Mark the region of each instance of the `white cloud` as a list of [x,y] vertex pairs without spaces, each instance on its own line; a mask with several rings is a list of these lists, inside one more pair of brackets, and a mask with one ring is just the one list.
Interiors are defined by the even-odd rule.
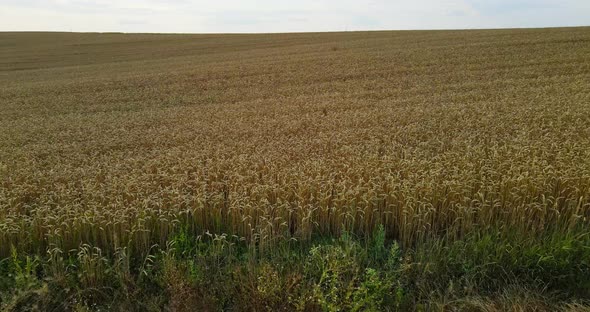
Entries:
[[127,32],[265,32],[361,30],[370,29],[425,29],[523,27],[590,25],[590,1],[584,0],[375,0],[366,1],[342,0],[301,0],[297,1],[277,0],[248,1],[244,0],[173,0],[169,1],[155,0],[95,0],[0,0],[0,30],[122,31]]

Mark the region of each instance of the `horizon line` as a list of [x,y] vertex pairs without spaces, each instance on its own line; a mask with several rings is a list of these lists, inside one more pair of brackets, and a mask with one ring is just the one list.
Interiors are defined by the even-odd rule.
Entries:
[[428,28],[406,29],[380,29],[340,30],[318,31],[297,31],[275,32],[135,32],[113,31],[78,31],[56,30],[0,30],[0,33],[61,33],[84,34],[142,34],[165,35],[253,35],[286,34],[310,34],[333,33],[347,33],[370,32],[391,32],[446,31],[479,31],[486,30],[490,31],[499,30],[523,30],[546,29],[584,28],[590,27],[590,25],[568,25],[564,26],[553,26],[531,27],[508,27],[486,28],[480,28],[476,27],[472,28]]

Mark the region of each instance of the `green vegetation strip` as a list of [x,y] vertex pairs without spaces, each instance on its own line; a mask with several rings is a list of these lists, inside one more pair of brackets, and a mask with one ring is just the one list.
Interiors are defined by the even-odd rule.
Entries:
[[261,254],[241,241],[225,235],[195,236],[184,230],[179,232],[164,246],[153,246],[146,255],[133,255],[124,247],[111,254],[103,254],[100,249],[85,245],[70,253],[49,254],[43,257],[20,254],[15,248],[11,258],[0,261],[0,307],[11,311],[48,310],[77,310],[158,311],[166,308],[175,311],[389,311],[466,309],[471,310],[515,310],[521,307],[543,311],[579,311],[590,298],[590,232],[580,231],[567,237],[556,233],[534,240],[523,237],[503,237],[499,231],[469,235],[460,241],[435,240],[414,249],[402,250],[396,242],[386,239],[382,225],[369,240],[361,240],[346,232],[339,239],[315,239],[307,244],[294,241],[280,243],[270,252]]

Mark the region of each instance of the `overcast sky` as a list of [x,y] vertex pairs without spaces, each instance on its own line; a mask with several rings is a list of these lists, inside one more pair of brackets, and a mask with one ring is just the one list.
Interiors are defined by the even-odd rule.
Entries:
[[241,0],[91,0],[0,0],[0,31],[20,31],[41,30],[45,31],[160,32],[214,33],[225,32],[287,32],[410,29],[444,29],[574,26],[590,26],[590,0],[372,0],[364,1],[342,0],[263,0],[259,1]]

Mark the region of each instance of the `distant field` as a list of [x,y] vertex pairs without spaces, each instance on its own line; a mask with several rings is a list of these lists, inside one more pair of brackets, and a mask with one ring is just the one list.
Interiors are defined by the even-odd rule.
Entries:
[[[314,34],[216,35],[95,34],[59,33],[0,33],[0,258],[33,256],[67,262],[68,254],[82,263],[92,248],[108,261],[124,250],[140,261],[177,238],[227,234],[227,239],[260,257],[276,254],[283,244],[313,244],[319,240],[351,235],[360,242],[371,242],[378,233],[412,255],[412,261],[423,266],[410,278],[437,281],[429,272],[441,278],[439,284],[416,287],[408,305],[416,309],[435,286],[438,300],[481,294],[506,286],[485,282],[499,271],[491,271],[466,282],[468,273],[450,274],[468,260],[483,261],[473,266],[517,262],[531,255],[533,260],[508,274],[519,281],[522,272],[542,289],[558,289],[577,301],[590,299],[590,93],[590,28],[551,29],[318,33]],[[449,280],[458,280],[463,293],[448,293]],[[462,256],[442,255],[452,249],[473,251]],[[554,306],[541,305],[543,294],[531,304],[551,311]],[[502,254],[532,249],[507,260]],[[477,244],[487,238],[495,242],[483,247]],[[485,302],[501,311],[508,307]],[[565,290],[565,285],[575,285],[575,290]]]

